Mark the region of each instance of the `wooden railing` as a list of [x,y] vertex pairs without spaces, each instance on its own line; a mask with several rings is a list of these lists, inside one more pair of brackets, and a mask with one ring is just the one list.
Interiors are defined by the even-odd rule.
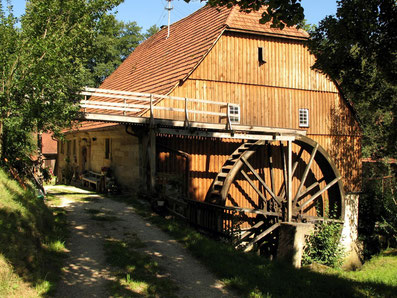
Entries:
[[[209,116],[219,117],[220,121],[224,119],[229,130],[234,122],[230,119],[235,115],[230,115],[230,110],[229,106],[238,107],[238,105],[229,103],[206,100],[153,94],[103,89],[91,88],[86,88],[80,94],[86,97],[79,103],[86,113],[86,108],[104,111],[115,111],[120,112],[124,115],[143,116],[150,112],[150,118],[155,118],[155,111],[162,111],[174,113],[183,113],[185,122],[188,124],[192,115],[199,114]],[[157,105],[164,100],[168,100],[170,106],[165,106]],[[179,102],[183,102],[184,108],[177,107]],[[211,107],[208,109],[198,109],[204,106]],[[108,98],[108,101],[102,100]]]

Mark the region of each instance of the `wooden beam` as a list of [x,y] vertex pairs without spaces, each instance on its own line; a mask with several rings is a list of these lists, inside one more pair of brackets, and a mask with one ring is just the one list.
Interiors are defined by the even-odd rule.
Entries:
[[292,157],[292,142],[288,140],[287,145],[287,179],[286,183],[287,199],[287,220],[288,222],[292,222],[292,215],[293,211],[292,204]]
[[149,132],[149,146],[148,150],[149,156],[148,154],[149,159],[150,171],[150,190],[153,191],[155,190],[155,186],[156,166],[156,138],[155,133],[153,128],[151,128]]
[[244,140],[266,140],[270,141],[283,140],[293,140],[296,138],[293,136],[275,136],[267,135],[253,134],[249,134],[233,132],[223,132],[201,131],[194,131],[181,129],[159,128],[158,131],[160,133],[174,135],[189,136],[193,136],[211,138],[239,139]]
[[[233,127],[234,132],[255,133],[272,136],[281,136],[295,138],[295,135],[306,135],[306,131],[292,129],[272,127],[266,127],[242,125],[238,125],[234,124]],[[138,116],[128,116],[107,114],[87,113],[82,113],[81,117],[75,120],[84,120],[108,122],[139,124],[148,124],[150,118]],[[226,132],[225,128],[225,124],[195,122],[191,121],[190,124],[190,129],[208,129],[217,131]],[[184,128],[184,120],[156,119],[154,119],[156,125],[161,126]],[[275,138],[271,139],[275,141]]]

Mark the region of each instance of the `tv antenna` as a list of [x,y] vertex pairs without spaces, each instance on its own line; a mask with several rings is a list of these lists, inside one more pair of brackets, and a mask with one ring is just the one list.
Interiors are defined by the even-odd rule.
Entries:
[[171,5],[171,1],[173,0],[166,0],[168,3],[167,7],[164,9],[168,10],[168,28],[167,39],[169,38],[170,34],[170,19],[171,11],[173,8]]

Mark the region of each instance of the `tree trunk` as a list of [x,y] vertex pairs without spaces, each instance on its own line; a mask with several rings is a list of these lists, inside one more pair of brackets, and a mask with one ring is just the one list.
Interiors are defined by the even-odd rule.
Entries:
[[1,162],[2,161],[4,157],[3,150],[3,118],[1,118],[0,121],[0,164]]
[[37,168],[36,170],[39,181],[42,185],[43,181],[43,174],[42,176],[43,163],[42,144],[42,134],[43,133],[39,132],[37,134],[37,154],[38,152],[37,161]]

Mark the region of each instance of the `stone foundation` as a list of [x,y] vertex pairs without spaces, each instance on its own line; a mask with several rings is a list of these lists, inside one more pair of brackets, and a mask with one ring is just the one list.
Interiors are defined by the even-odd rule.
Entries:
[[311,234],[314,230],[314,224],[304,223],[281,223],[279,235],[279,242],[277,254],[277,258],[285,261],[293,265],[294,267],[299,268],[301,267],[301,262],[304,248],[305,244],[305,236]]
[[347,194],[345,197],[345,215],[341,238],[341,245],[343,246],[345,253],[345,259],[343,264],[343,268],[348,269],[354,269],[362,265],[360,258],[361,252],[360,245],[358,242],[358,214],[359,194]]

